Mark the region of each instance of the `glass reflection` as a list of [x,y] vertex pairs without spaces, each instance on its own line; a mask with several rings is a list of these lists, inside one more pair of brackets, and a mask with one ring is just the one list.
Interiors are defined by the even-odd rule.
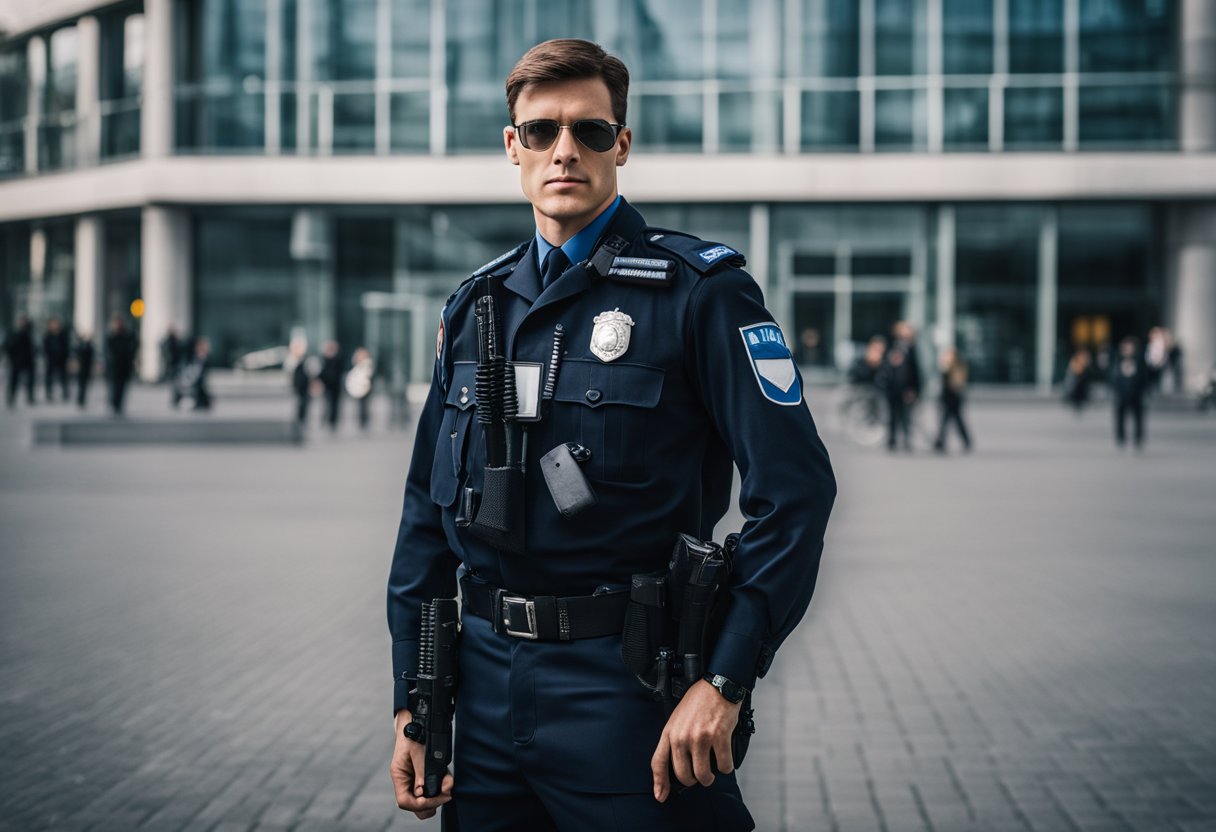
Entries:
[[1079,63],[1081,71],[1168,71],[1174,68],[1177,9],[1176,0],[1080,0],[1079,17]]
[[1016,73],[1041,73],[1062,72],[1064,68],[1064,39],[1063,0],[1008,0],[1009,58],[1010,71]]
[[1047,147],[1058,147],[1063,141],[1063,91],[1057,87],[1029,87],[1023,88],[1011,87],[1005,91],[1004,133],[1005,147],[1012,149],[1041,149]]

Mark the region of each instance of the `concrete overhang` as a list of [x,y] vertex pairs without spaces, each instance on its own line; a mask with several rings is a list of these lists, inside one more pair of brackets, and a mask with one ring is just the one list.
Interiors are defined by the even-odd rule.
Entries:
[[[904,203],[909,202],[1130,200],[1199,200],[1216,198],[1216,154],[1148,153],[1008,154],[917,154],[766,156],[642,155],[620,170],[621,191],[635,202],[717,203],[760,202]],[[159,204],[206,205],[365,205],[518,203],[522,198],[516,169],[498,155],[459,157],[416,157],[180,156],[113,163],[85,169],[21,177],[0,182],[0,222],[90,213]]]

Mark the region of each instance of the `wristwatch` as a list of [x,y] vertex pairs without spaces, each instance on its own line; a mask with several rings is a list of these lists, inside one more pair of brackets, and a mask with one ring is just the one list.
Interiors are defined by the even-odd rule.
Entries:
[[702,678],[718,690],[723,697],[733,704],[740,704],[750,691],[744,687],[722,675],[707,673]]

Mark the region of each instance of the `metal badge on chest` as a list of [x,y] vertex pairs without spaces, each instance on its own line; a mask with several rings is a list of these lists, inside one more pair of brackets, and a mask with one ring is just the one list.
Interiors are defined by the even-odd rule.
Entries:
[[619,307],[613,310],[603,312],[593,318],[594,326],[592,333],[590,348],[592,353],[603,362],[610,362],[622,356],[627,350],[629,345],[631,329],[634,325],[634,320],[628,314],[620,312]]

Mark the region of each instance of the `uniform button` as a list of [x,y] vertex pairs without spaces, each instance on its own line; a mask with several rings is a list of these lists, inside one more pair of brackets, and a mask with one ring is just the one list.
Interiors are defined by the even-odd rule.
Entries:
[[462,395],[459,401],[460,401],[461,404],[467,404],[469,400],[467,396],[468,395]]
[[461,391],[462,394],[467,394],[468,392],[468,387],[466,386],[462,386]]
[[602,395],[601,391],[597,389],[588,389],[585,395],[586,400],[592,403],[598,402],[601,399]]

